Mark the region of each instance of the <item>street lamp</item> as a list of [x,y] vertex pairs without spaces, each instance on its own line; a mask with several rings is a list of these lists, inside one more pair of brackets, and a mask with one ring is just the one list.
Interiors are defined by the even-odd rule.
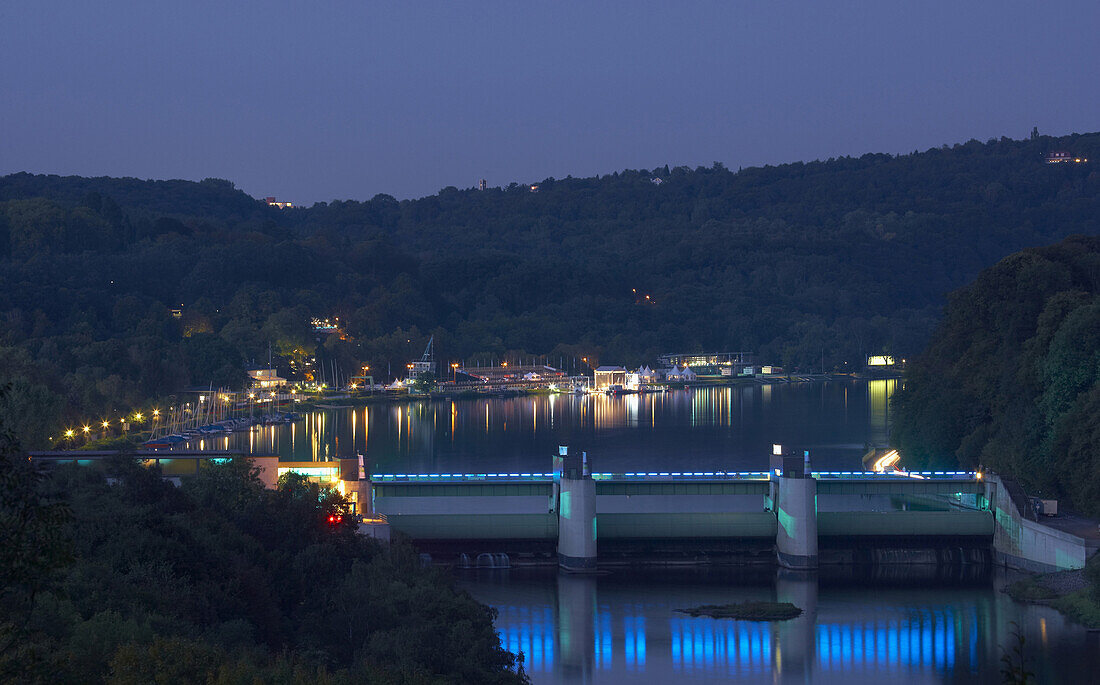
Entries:
[[457,369],[459,365],[458,363],[452,363],[451,366],[453,370],[453,381],[457,383]]

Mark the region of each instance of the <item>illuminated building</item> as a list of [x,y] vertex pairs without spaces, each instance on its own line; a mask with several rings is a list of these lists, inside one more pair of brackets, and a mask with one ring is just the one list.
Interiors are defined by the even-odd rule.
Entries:
[[594,382],[593,386],[597,391],[608,389],[613,386],[625,386],[627,382],[627,371],[624,367],[618,366],[600,366],[594,370]]
[[658,361],[662,366],[673,367],[687,366],[691,367],[700,366],[739,366],[748,362],[752,355],[744,352],[730,352],[720,353],[700,352],[698,353],[667,353],[658,357]]
[[251,369],[247,371],[252,380],[252,387],[266,388],[278,387],[286,384],[286,379],[277,375],[275,369],[269,368],[263,368],[259,369]]
[[280,202],[276,200],[276,197],[272,196],[264,198],[269,207],[270,206],[276,207],[280,209],[293,208],[293,204],[289,202]]
[[1071,163],[1075,163],[1079,164],[1088,162],[1087,158],[1078,157],[1067,151],[1056,151],[1048,153],[1045,157],[1045,162],[1048,164]]
[[434,335],[429,340],[424,352],[420,360],[407,364],[408,374],[406,384],[410,384],[416,381],[423,375],[430,375],[434,376],[436,366],[433,347],[434,341]]
[[338,318],[334,320],[317,318],[311,318],[311,325],[315,333],[329,333],[338,331],[339,327],[338,322]]

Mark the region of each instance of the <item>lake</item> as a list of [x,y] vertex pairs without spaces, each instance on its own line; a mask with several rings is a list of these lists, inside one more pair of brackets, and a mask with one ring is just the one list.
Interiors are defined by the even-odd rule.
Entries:
[[642,470],[766,470],[773,442],[810,452],[816,469],[856,469],[868,443],[885,445],[890,421],[888,403],[898,381],[887,380],[708,387],[619,396],[558,394],[509,398],[487,398],[381,403],[359,408],[311,411],[296,424],[266,427],[204,442],[204,447],[246,449],[254,453],[276,454],[289,461],[320,461],[364,453],[373,473],[488,472],[547,470],[559,444],[587,452],[596,470],[610,472]]

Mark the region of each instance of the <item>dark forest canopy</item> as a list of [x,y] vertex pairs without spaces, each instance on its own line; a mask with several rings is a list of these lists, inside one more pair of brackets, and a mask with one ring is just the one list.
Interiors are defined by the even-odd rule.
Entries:
[[0,428],[0,682],[9,683],[318,683],[329,685],[360,683],[524,683],[515,656],[503,650],[492,626],[493,611],[455,588],[444,570],[424,568],[410,546],[384,548],[356,533],[350,517],[334,526],[326,515],[341,511],[342,497],[296,474],[284,475],[277,490],[265,489],[248,462],[208,464],[178,488],[162,478],[158,468],[123,459],[93,466],[66,465],[43,478]]
[[[854,368],[869,353],[913,354],[922,348],[949,292],[1012,251],[1078,234],[1100,234],[1100,176],[1094,164],[1044,164],[1044,154],[1056,149],[1100,160],[1100,134],[965,143],[902,156],[877,155],[732,171],[722,167],[631,170],[597,178],[543,179],[536,192],[517,184],[480,191],[446,188],[434,196],[402,202],[381,194],[366,202],[336,201],[303,209],[277,210],[214,178],[199,182],[13,175],[0,179],[0,380],[14,380],[21,430],[30,444],[40,444],[61,422],[126,408],[189,385],[240,384],[246,360],[267,360],[269,344],[284,372],[286,361],[314,356],[347,374],[367,363],[380,376],[419,355],[430,333],[442,362],[535,355],[637,364],[669,351],[744,350],[791,369]],[[312,317],[339,317],[346,339],[330,338],[319,348],[307,322]]]
[[1068,498],[1073,507],[1100,517],[1100,238],[1075,236],[1053,246],[1023,250],[982,272],[975,282],[952,294],[944,316],[926,352],[913,361],[904,389],[898,396],[893,439],[909,461],[922,465],[984,467],[1019,477],[1031,490]]

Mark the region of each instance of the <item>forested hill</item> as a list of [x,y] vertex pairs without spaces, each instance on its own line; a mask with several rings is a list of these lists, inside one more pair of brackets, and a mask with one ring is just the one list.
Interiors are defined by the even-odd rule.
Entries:
[[1054,246],[1024,250],[983,271],[974,283],[955,292],[927,351],[913,362],[905,390],[898,395],[893,439],[913,465],[984,467],[1017,476],[1034,491],[1068,498],[1072,507],[1100,517],[1100,237],[1072,237]]
[[[435,196],[401,202],[381,194],[366,202],[331,202],[288,211],[271,208],[218,179],[199,182],[17,175],[0,178],[0,323],[0,380],[17,379],[41,416],[141,400],[189,384],[238,382],[244,360],[266,358],[269,342],[283,359],[313,355],[310,316],[339,316],[346,340],[331,339],[319,353],[348,371],[369,362],[374,370],[401,369],[434,332],[439,356],[454,360],[521,354],[633,364],[667,351],[714,349],[750,351],[789,368],[853,368],[867,353],[887,351],[904,356],[920,350],[939,315],[946,294],[1010,252],[1070,235],[1100,233],[1100,174],[1095,163],[1045,165],[1044,154],[1057,149],[1100,161],[1100,134],[969,143],[900,156],[876,155],[737,171],[722,167],[633,170],[596,178],[548,180],[481,191],[446,188]],[[183,306],[183,319],[172,320],[168,308]]]

